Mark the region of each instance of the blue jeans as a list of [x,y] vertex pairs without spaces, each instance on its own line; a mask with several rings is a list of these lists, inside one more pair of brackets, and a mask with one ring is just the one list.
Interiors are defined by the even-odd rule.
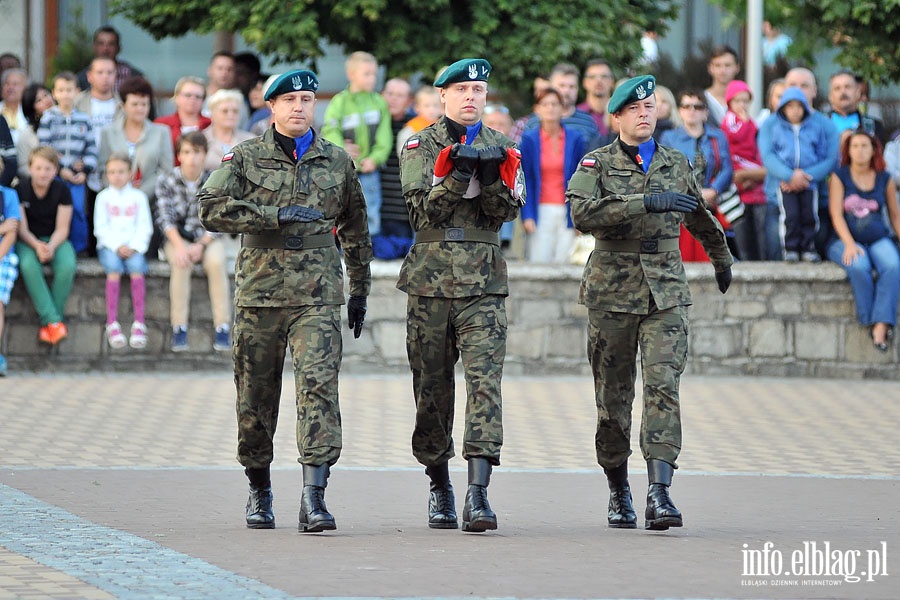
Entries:
[[766,253],[765,260],[774,261],[779,261],[783,260],[783,218],[780,206],[776,203],[766,203],[765,226],[765,243]]
[[[900,295],[900,251],[890,238],[883,238],[871,244],[857,244],[864,250],[865,254],[858,256],[850,266],[843,265],[842,258],[845,246],[841,240],[835,239],[827,247],[827,257],[845,268],[852,288],[857,310],[858,321],[863,325],[871,325],[877,323],[886,323],[892,327],[896,325],[896,320]],[[873,268],[877,274],[877,278],[873,278]]]
[[98,250],[98,259],[106,273],[110,273],[146,274],[148,270],[146,258],[143,254],[137,252],[130,257],[126,259],[121,258],[116,251],[101,246]]
[[371,173],[359,173],[358,178],[362,189],[366,204],[367,211],[369,232],[370,236],[378,235],[380,231],[381,218],[380,214],[382,202],[380,171],[377,170]]

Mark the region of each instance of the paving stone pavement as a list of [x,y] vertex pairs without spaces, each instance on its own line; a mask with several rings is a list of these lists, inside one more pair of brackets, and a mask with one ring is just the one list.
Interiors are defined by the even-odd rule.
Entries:
[[[432,531],[422,524],[428,482],[408,450],[414,411],[409,376],[345,374],[340,382],[345,444],[326,496],[340,528],[329,535],[300,535],[295,531],[300,480],[293,426],[293,386],[284,390],[273,477],[279,528],[265,532],[245,530],[241,519],[246,483],[235,460],[234,389],[229,372],[188,375],[16,375],[0,380],[0,511],[0,598],[202,598],[389,597],[658,598],[897,598],[894,554],[900,542],[900,454],[896,440],[900,394],[891,382],[790,379],[685,377],[682,388],[685,445],[671,493],[685,514],[686,527],[661,534],[609,530],[605,525],[605,484],[593,456],[594,407],[590,378],[504,378],[504,451],[489,490],[501,524],[497,532],[478,536]],[[760,576],[748,574],[748,559],[764,557],[774,571],[776,556],[788,566],[797,551],[804,564],[828,543],[835,556],[829,576],[803,575]],[[636,508],[643,509],[644,477],[638,456],[630,463]],[[464,460],[451,462],[460,508],[465,489]],[[872,581],[849,582],[850,556],[859,551],[852,573],[879,567]],[[458,377],[456,431],[462,431],[464,384]],[[862,566],[883,556],[885,565]]]

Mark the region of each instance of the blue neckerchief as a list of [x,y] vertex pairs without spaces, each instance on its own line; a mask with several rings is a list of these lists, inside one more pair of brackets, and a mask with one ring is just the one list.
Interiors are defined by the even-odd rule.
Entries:
[[640,158],[640,165],[644,173],[647,173],[651,162],[656,150],[656,141],[652,137],[650,140],[638,145],[638,155]]
[[482,122],[478,121],[477,123],[471,126],[466,126],[466,138],[465,145],[471,145],[476,137],[480,131],[482,126]]
[[860,125],[860,118],[858,113],[853,113],[849,115],[841,115],[835,112],[831,112],[831,119],[837,128],[838,132],[842,132],[846,130],[856,130]]
[[295,148],[295,160],[299,161],[300,159],[312,144],[314,136],[312,128],[310,128],[305,134],[298,138],[294,138]]

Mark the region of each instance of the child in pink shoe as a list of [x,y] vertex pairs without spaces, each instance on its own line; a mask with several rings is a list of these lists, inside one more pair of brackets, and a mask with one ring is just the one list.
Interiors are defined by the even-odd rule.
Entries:
[[97,241],[98,258],[106,273],[107,341],[112,348],[123,348],[127,343],[118,320],[118,305],[122,274],[127,273],[130,278],[134,319],[127,342],[132,348],[144,348],[147,343],[147,329],[144,321],[147,263],[145,256],[152,234],[152,219],[148,199],[144,192],[131,186],[132,164],[127,154],[112,153],[106,162],[106,177],[110,185],[97,195],[94,210],[94,230]]

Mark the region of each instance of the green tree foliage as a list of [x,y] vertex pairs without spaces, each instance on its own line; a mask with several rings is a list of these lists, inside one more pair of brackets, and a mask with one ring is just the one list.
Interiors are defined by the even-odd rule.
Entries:
[[615,0],[607,2],[537,2],[533,0],[494,0],[487,2],[464,0],[262,0],[239,2],[232,0],[110,0],[111,8],[159,39],[194,32],[226,31],[240,33],[259,53],[283,60],[313,60],[322,54],[321,41],[338,44],[348,51],[363,50],[373,53],[388,68],[389,76],[407,76],[418,71],[430,76],[441,67],[458,58],[484,55],[495,67],[492,86],[514,92],[528,91],[532,78],[562,59],[580,65],[592,57],[602,57],[617,65],[635,65],[640,54],[640,32],[652,26],[664,34],[667,22],[677,15],[678,0]]
[[78,72],[93,59],[92,36],[83,21],[83,12],[81,7],[76,7],[73,11],[70,22],[66,24],[64,37],[60,42],[55,54],[52,59],[50,71],[46,82],[49,84],[53,76],[62,71]]
[[[827,48],[837,48],[836,62],[877,84],[900,82],[900,0],[807,0],[799,2],[795,0],[765,0],[765,18],[775,26],[794,33],[790,55],[810,61],[815,51]],[[727,9],[742,23],[746,16],[746,0],[709,0]]]

